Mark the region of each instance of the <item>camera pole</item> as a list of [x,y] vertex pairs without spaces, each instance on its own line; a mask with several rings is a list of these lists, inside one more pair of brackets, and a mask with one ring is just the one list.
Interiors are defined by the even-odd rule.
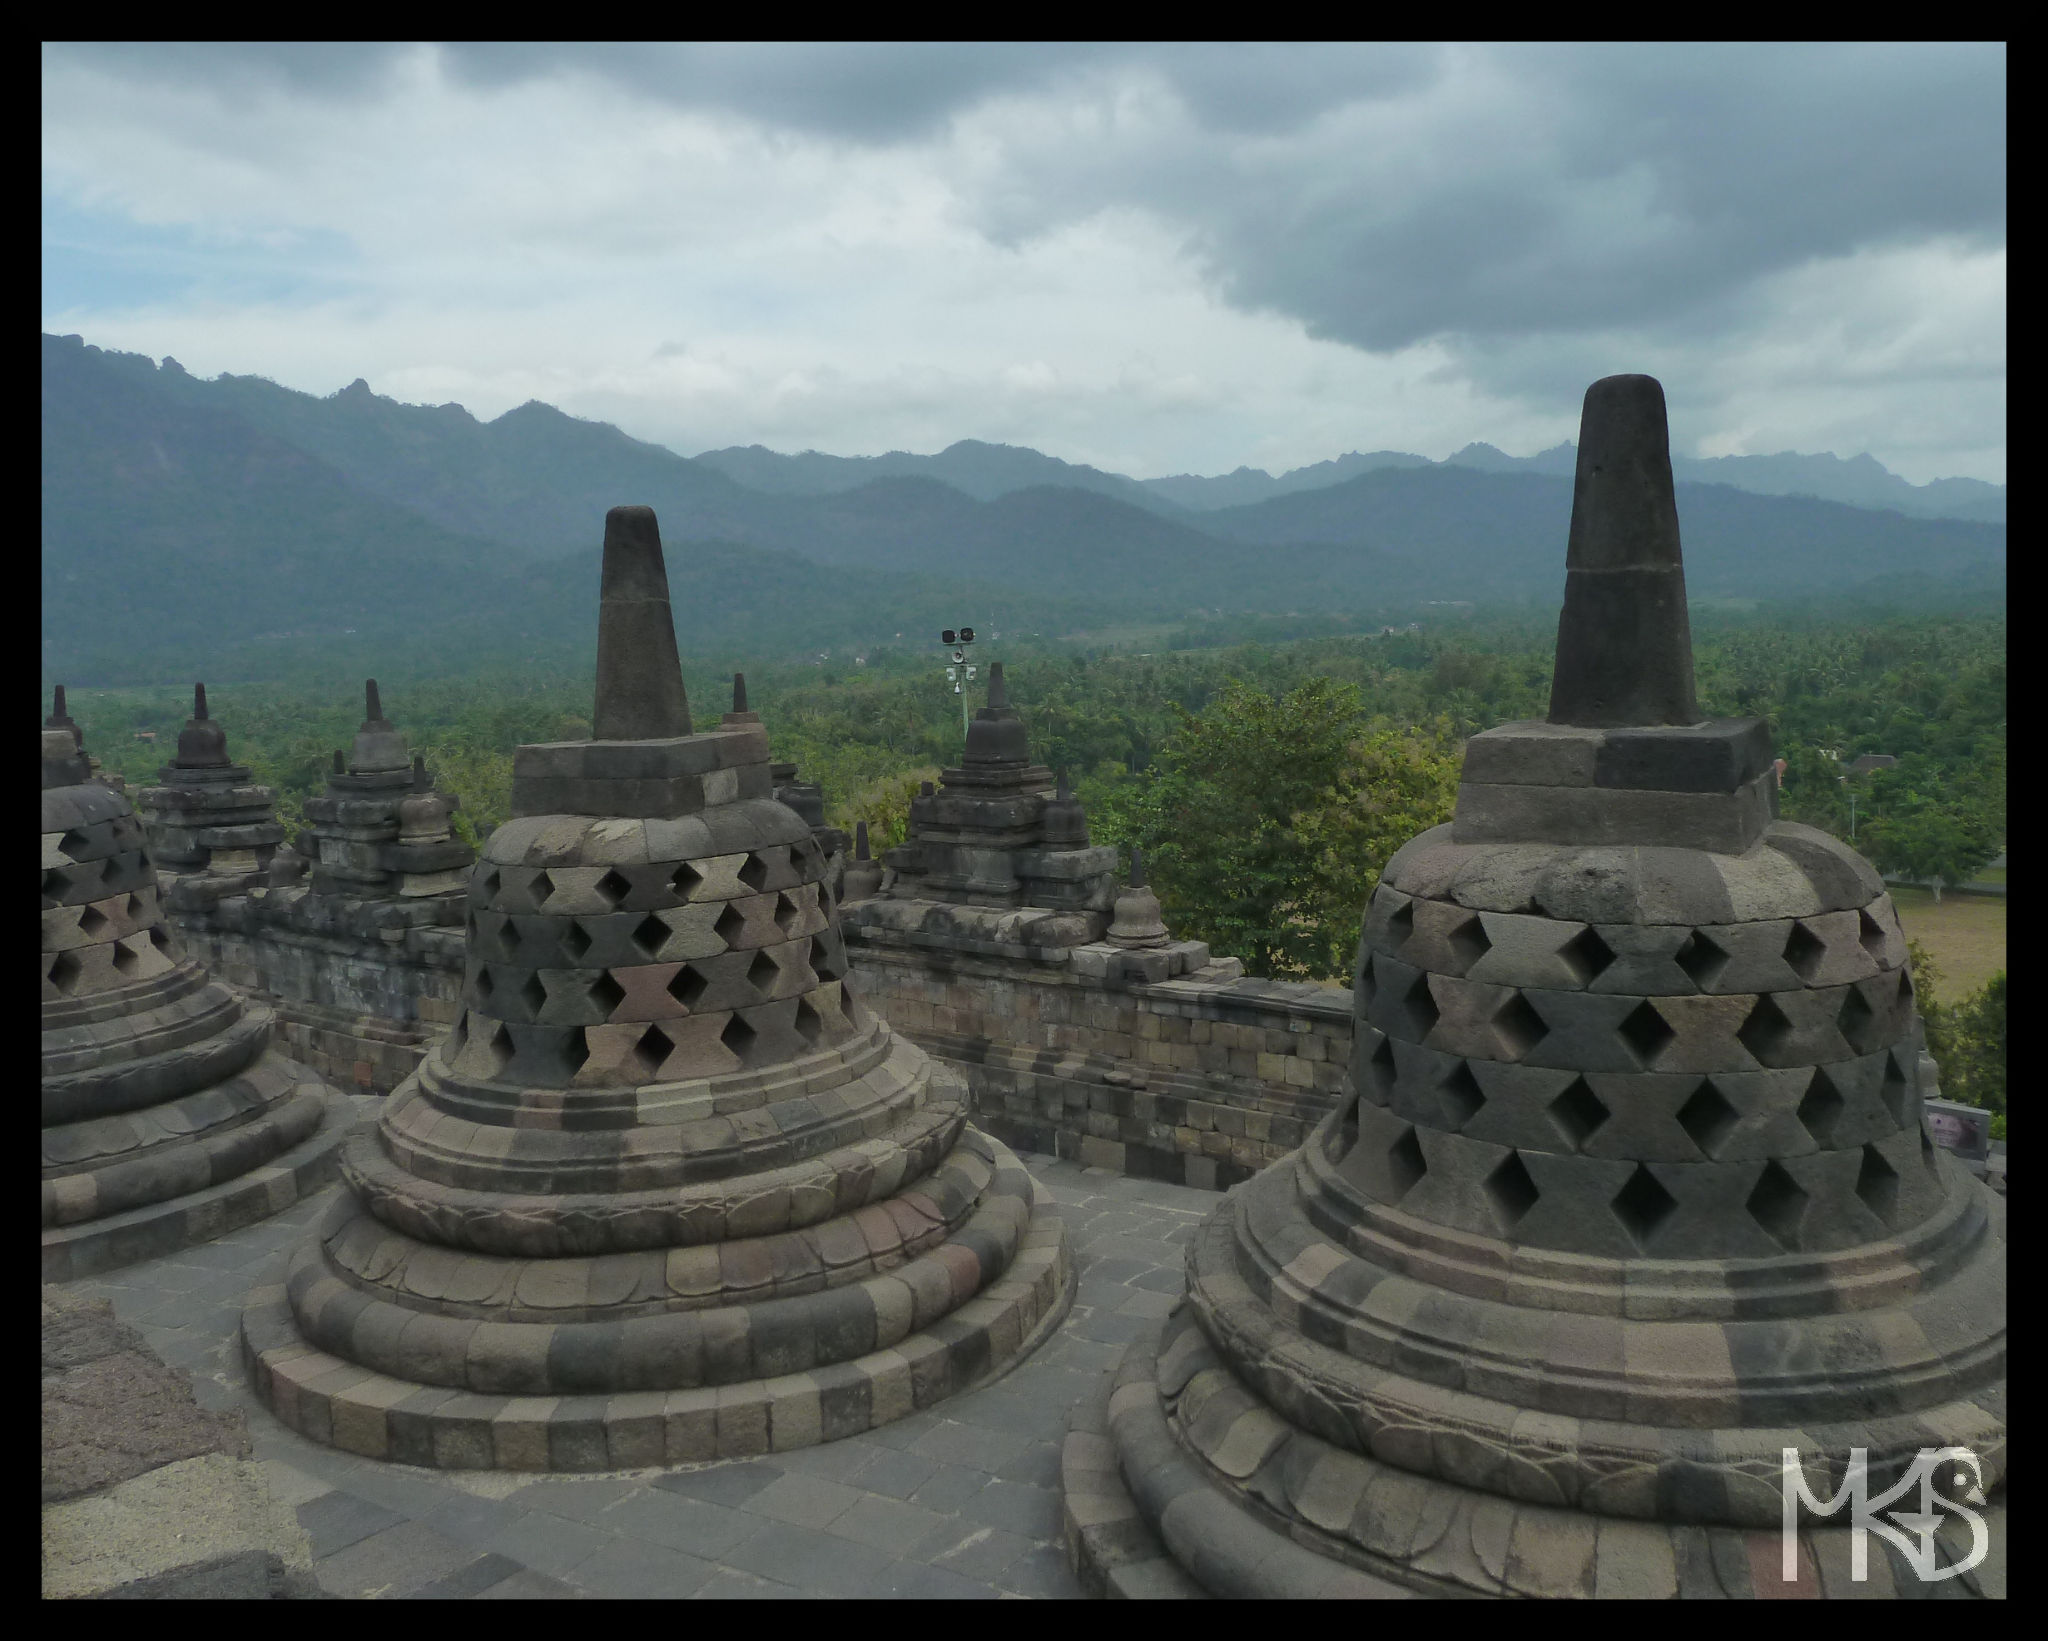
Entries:
[[963,627],[957,630],[949,629],[942,631],[941,642],[952,647],[952,665],[947,665],[946,674],[955,692],[961,699],[963,743],[969,727],[969,704],[964,684],[975,680],[977,668],[967,662],[967,652],[976,635],[971,627]]

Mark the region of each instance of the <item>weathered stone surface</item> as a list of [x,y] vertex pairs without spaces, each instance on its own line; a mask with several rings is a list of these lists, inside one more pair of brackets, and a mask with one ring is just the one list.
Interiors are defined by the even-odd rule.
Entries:
[[343,1168],[351,1194],[291,1263],[282,1301],[251,1304],[242,1329],[254,1380],[281,1419],[312,1438],[383,1461],[582,1471],[785,1450],[866,1429],[977,1382],[1041,1338],[1071,1288],[1062,1225],[1012,1154],[967,1126],[959,1082],[869,1014],[848,980],[816,826],[771,797],[767,739],[736,683],[735,708],[715,730],[690,734],[673,647],[648,642],[647,622],[667,623],[666,583],[651,513],[621,508],[608,525],[599,712],[599,741],[519,749],[513,820],[489,840],[467,883],[468,948],[452,1027],[388,1099],[376,1128],[351,1144]]
[[[1994,1496],[2004,1482],[2004,1209],[1923,1129],[1918,1023],[1890,902],[1868,867],[1835,840],[1769,818],[1769,741],[1760,722],[1696,724],[1660,390],[1646,378],[1618,378],[1589,393],[1551,723],[1474,737],[1456,821],[1413,840],[1390,860],[1365,915],[1356,975],[1352,1093],[1289,1156],[1240,1186],[1190,1240],[1185,1308],[1123,1360],[1108,1427],[1137,1518],[1184,1573],[1213,1594],[1274,1593],[1282,1554],[1245,1530],[1276,1518],[1332,1572],[1364,1565],[1420,1590],[1551,1599],[1839,1594],[1839,1528],[1808,1524],[1791,1590],[1758,1549],[1777,1546],[1781,1452],[1792,1449],[1832,1497],[1854,1452],[1891,1477],[1942,1441],[1975,1452]],[[1187,1485],[1162,1481],[1186,1452],[1203,1466]]]
[[[340,1098],[272,1048],[271,1013],[236,997],[184,953],[163,919],[166,900],[144,848],[143,829],[124,797],[46,760],[44,792],[41,1149],[44,1276],[60,1280],[170,1251],[282,1207],[330,1168],[347,1125]],[[197,773],[219,768],[225,747],[208,727],[203,696],[181,753]]]

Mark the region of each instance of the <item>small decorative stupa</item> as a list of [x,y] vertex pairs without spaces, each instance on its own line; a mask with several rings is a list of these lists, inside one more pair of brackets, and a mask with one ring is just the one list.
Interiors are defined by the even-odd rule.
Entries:
[[181,950],[164,923],[157,878],[145,851],[143,828],[124,795],[93,779],[74,730],[61,725],[42,729],[42,1269],[44,1281],[64,1281],[204,1241],[280,1210],[334,1175],[335,1151],[353,1116],[345,1098],[272,1049],[272,1013],[231,993]]
[[[1236,1189],[1190,1240],[1186,1304],[1125,1356],[1102,1436],[1071,1437],[1064,1471],[1082,1562],[1110,1583],[1141,1563],[1152,1582],[1224,1595],[1439,1594],[1654,1597],[1989,1593],[2002,1587],[2005,1396],[2004,1207],[1923,1129],[1922,1034],[1900,921],[1876,871],[1836,838],[1774,818],[1771,738],[1761,719],[1703,720],[1695,698],[1662,390],[1651,377],[1598,381],[1586,394],[1550,719],[1501,726],[1470,739],[1454,820],[1413,839],[1390,860],[1366,912],[1356,977],[1353,1092],[1297,1152]],[[1984,1517],[1993,1560],[1945,1585],[1919,1586],[1904,1546],[1958,1568],[1974,1548],[1969,1520],[1916,1495],[1932,1541],[1865,1545],[1848,1518],[1800,1505],[1791,1576],[1783,1569],[1787,1463],[1811,1500],[1837,1500],[1866,1458],[1872,1498],[1916,1472]]]
[[841,895],[842,905],[872,899],[880,891],[883,875],[882,865],[871,857],[867,821],[861,820],[856,823],[856,837],[853,858],[848,862],[843,877]]
[[837,919],[820,890],[823,855],[803,818],[772,798],[768,738],[741,703],[715,730],[694,733],[674,639],[666,573],[653,510],[623,506],[606,517],[593,740],[517,749],[510,821],[491,836],[469,882],[468,969],[459,1020],[346,1155],[347,1195],[273,1288],[253,1295],[243,1327],[254,1386],[283,1421],[310,1437],[376,1458],[440,1467],[575,1470],[677,1463],[800,1447],[886,1423],[1000,1371],[1053,1326],[1072,1287],[1062,1223],[1012,1153],[969,1126],[960,1081],[866,1010],[849,987]]
[[[822,786],[801,780],[795,762],[778,761],[769,765],[773,798],[803,816],[825,857],[825,871],[821,880],[828,894],[837,899],[841,892],[841,881],[846,865],[847,833],[827,823]],[[733,679],[733,711],[722,720],[725,724],[761,723],[758,713],[748,710],[745,675],[735,672]]]
[[150,854],[158,870],[168,905],[178,913],[268,884],[285,833],[276,819],[276,794],[273,788],[254,782],[249,768],[231,763],[222,726],[209,716],[205,684],[195,684],[193,715],[180,732],[176,757],[159,770],[159,784],[136,793],[135,805],[144,816]]
[[[476,852],[449,833],[444,821],[460,799],[435,792],[423,760],[412,756],[401,733],[383,715],[377,681],[369,680],[365,686],[366,715],[347,756],[337,750],[324,794],[305,801],[306,822],[296,846],[311,862],[310,888],[315,895],[364,900],[391,898],[413,899],[460,894]],[[417,800],[425,797],[440,804],[436,819],[429,820]],[[400,812],[412,802],[411,822]]]
[[1112,945],[1131,950],[1158,948],[1168,945],[1171,937],[1164,921],[1157,895],[1146,885],[1141,848],[1133,845],[1130,883],[1118,895],[1111,924],[1105,938]]

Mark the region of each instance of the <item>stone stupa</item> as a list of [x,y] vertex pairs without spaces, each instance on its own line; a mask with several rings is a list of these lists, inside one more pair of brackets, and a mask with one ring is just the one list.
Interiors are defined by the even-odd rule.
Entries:
[[[475,853],[447,830],[446,818],[460,800],[436,791],[423,760],[409,752],[404,737],[384,715],[376,680],[365,683],[365,717],[345,757],[338,749],[325,792],[305,802],[306,822],[296,842],[310,864],[310,887],[315,897],[361,901],[415,901],[461,894]],[[423,810],[421,800],[440,806]]]
[[[1417,1593],[1582,1597],[1996,1594],[2004,1589],[2005,1315],[2003,1204],[1924,1132],[1922,1039],[1901,925],[1877,872],[1836,838],[1774,818],[1773,749],[1761,719],[1703,720],[1696,703],[1662,389],[1647,376],[1599,381],[1586,395],[1550,717],[1473,736],[1453,821],[1412,839],[1388,864],[1366,913],[1356,977],[1354,1091],[1296,1153],[1237,1188],[1190,1242],[1185,1303],[1126,1355],[1097,1431],[1080,1421],[1063,1457],[1071,1539],[1086,1577],[1126,1592],[1269,1596]],[[1861,1454],[1874,1498],[1943,1448],[1976,1457],[1924,1469],[1938,1491],[1976,1508],[1990,1554],[1973,1572],[1925,1585],[1892,1541],[1871,1539],[1865,1579],[1846,1507],[1824,1521],[1802,1504],[1791,1579],[1781,1567],[1786,1449],[1811,1499],[1835,1500]],[[1967,1517],[1938,1507],[1925,1522],[1940,1566],[1960,1566],[1977,1547]]]
[[150,855],[161,876],[170,908],[183,913],[271,883],[275,861],[296,864],[290,850],[279,854],[285,831],[276,818],[276,792],[254,781],[250,768],[231,763],[223,726],[210,717],[204,683],[195,684],[193,715],[180,732],[176,756],[159,770],[159,785],[138,791],[134,802],[143,815]]
[[73,729],[42,729],[42,1269],[44,1281],[65,1281],[204,1241],[283,1209],[334,1176],[336,1150],[354,1117],[347,1099],[272,1048],[272,1012],[232,993],[182,950],[165,925],[156,874],[145,851],[143,828],[125,796],[94,778]]
[[581,1470],[678,1463],[796,1448],[882,1425],[1003,1370],[1054,1325],[1072,1289],[1063,1225],[1016,1157],[969,1126],[959,1081],[869,1013],[844,983],[845,955],[811,827],[772,797],[767,735],[743,708],[711,732],[692,733],[654,513],[628,506],[607,515],[592,740],[517,749],[511,820],[492,835],[470,879],[467,976],[460,1019],[346,1154],[346,1197],[273,1288],[253,1294],[242,1329],[255,1389],[284,1422],[314,1439],[376,1458],[434,1467]]

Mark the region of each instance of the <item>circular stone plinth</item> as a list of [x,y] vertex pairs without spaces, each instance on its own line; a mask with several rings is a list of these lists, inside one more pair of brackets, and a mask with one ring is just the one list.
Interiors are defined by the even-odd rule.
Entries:
[[337,1179],[340,1150],[363,1117],[358,1099],[333,1090],[297,1064],[272,1053],[262,1064],[280,1066],[298,1080],[301,1096],[323,1102],[317,1126],[300,1141],[257,1167],[194,1191],[86,1222],[45,1228],[42,1235],[42,1281],[60,1283],[199,1245],[283,1211]]
[[[1217,1358],[1185,1304],[1158,1329],[1134,1339],[1096,1405],[1078,1410],[1062,1453],[1064,1527],[1070,1562],[1091,1592],[1133,1598],[1370,1598],[1406,1595],[1629,1599],[1889,1596],[1939,1593],[1996,1598],[2005,1594],[2006,1514],[2001,1490],[1981,1510],[1990,1551],[1980,1567],[1939,1584],[1923,1586],[1893,1548],[1873,1537],[1865,1579],[1855,1579],[1849,1528],[1805,1528],[1797,1534],[1796,1578],[1784,1580],[1780,1533],[1628,1520],[1514,1501],[1413,1473],[1333,1445],[1274,1417]],[[1971,1549],[1969,1530],[1947,1513],[1936,1540],[1943,1563],[1959,1562]]]
[[[434,1468],[585,1471],[674,1465],[787,1451],[877,1427],[1002,1375],[1054,1329],[1070,1304],[1074,1285],[1065,1227],[1049,1197],[1006,1147],[969,1129],[967,1142],[988,1152],[998,1193],[1022,1192],[1029,1216],[1001,1275],[984,1287],[980,1261],[988,1243],[971,1222],[956,1235],[900,1268],[906,1277],[929,1261],[951,1272],[953,1295],[972,1295],[925,1322],[891,1290],[868,1305],[888,1343],[858,1356],[805,1370],[688,1387],[585,1394],[510,1395],[393,1378],[306,1343],[283,1281],[254,1290],[243,1316],[242,1347],[256,1393],[284,1423],[308,1437],[367,1457]],[[868,1300],[862,1289],[887,1283],[907,1297],[924,1286],[888,1274],[829,1291]],[[741,1327],[768,1303],[694,1315],[726,1316]],[[489,1364],[478,1358],[475,1382],[488,1383]],[[343,1202],[329,1228],[337,1228],[352,1208]]]

